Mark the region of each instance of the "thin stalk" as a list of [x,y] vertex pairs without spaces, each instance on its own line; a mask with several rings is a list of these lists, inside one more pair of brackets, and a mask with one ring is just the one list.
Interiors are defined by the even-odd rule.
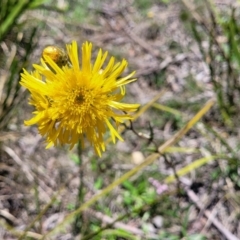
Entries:
[[[82,158],[82,149],[80,141],[77,146],[79,163],[79,184],[78,193],[75,206],[75,210],[77,210],[84,201],[84,185],[83,181],[84,173],[82,165],[83,165]],[[73,230],[72,228],[73,233],[75,236],[79,234],[79,233],[83,233],[85,228],[85,223],[83,226],[83,213],[78,213],[77,215],[76,213],[75,219],[73,223]]]

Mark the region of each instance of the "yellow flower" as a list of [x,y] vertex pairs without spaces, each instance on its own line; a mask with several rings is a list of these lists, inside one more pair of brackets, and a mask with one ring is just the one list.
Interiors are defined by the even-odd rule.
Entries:
[[48,143],[47,148],[56,145],[70,144],[71,149],[79,140],[84,148],[84,139],[87,138],[94,147],[99,156],[101,156],[101,151],[105,151],[104,134],[109,128],[113,143],[117,139],[123,140],[116,129],[120,123],[132,117],[128,113],[136,111],[139,106],[138,104],[129,104],[120,102],[125,94],[125,85],[136,80],[132,78],[134,72],[122,78],[120,76],[127,66],[127,61],[123,60],[115,64],[115,60],[112,56],[104,69],[103,66],[107,56],[107,51],[103,54],[100,48],[94,64],[91,63],[92,44],[86,41],[82,46],[82,61],[79,65],[78,47],[75,40],[71,44],[67,45],[67,53],[71,63],[64,66],[59,66],[48,56],[41,60],[41,65],[34,64],[35,71],[31,74],[25,70],[21,75],[21,79],[20,84],[29,90],[31,94],[29,104],[35,106],[34,117],[27,121],[25,121],[25,125],[30,125],[37,124],[39,132],[42,136],[45,136]]

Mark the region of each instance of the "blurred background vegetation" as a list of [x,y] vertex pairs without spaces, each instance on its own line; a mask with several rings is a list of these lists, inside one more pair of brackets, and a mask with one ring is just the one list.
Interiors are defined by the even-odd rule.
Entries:
[[[239,176],[240,142],[240,36],[240,10],[239,1],[135,0],[112,1],[62,0],[1,0],[0,12],[0,239],[135,239],[168,239],[172,240],[185,239],[191,240],[214,239],[240,239],[240,180]],[[133,123],[127,123],[122,126],[122,134],[125,142],[120,142],[115,145],[109,144],[102,158],[98,159],[89,146],[82,152],[76,147],[72,152],[65,148],[53,148],[46,151],[44,140],[38,134],[36,126],[24,127],[23,121],[30,118],[32,109],[28,104],[28,93],[18,84],[23,67],[31,72],[33,63],[39,63],[42,50],[46,45],[54,45],[62,47],[76,39],[79,44],[87,40],[93,42],[94,50],[101,48],[108,51],[119,60],[126,58],[129,63],[129,72],[135,70],[138,81],[128,86],[126,101],[141,104],[141,108]],[[169,146],[154,162],[124,181],[80,211],[74,212],[129,170],[138,168],[144,161],[158,152],[158,148],[177,133],[200,110],[209,99],[215,99],[215,104],[196,125],[180,138],[177,144]]]

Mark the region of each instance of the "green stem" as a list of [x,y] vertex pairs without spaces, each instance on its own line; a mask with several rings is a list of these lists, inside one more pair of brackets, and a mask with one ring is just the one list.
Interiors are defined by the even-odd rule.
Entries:
[[[75,206],[75,210],[78,209],[82,202],[83,203],[84,201],[84,188],[83,179],[84,175],[82,157],[81,159],[82,152],[81,143],[79,142],[77,146],[79,162],[79,184],[78,193]],[[78,213],[77,215],[76,213],[75,219],[73,225],[73,233],[75,236],[83,232],[84,228],[83,222],[83,213]]]

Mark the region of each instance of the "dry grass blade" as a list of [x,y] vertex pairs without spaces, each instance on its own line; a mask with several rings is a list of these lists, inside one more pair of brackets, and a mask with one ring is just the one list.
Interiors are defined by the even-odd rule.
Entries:
[[209,156],[197,160],[192,163],[191,163],[185,167],[182,168],[177,171],[176,174],[174,174],[167,177],[164,181],[164,182],[169,183],[174,182],[172,181],[176,180],[176,175],[179,177],[183,176],[200,167],[214,160],[219,158],[221,156]]

